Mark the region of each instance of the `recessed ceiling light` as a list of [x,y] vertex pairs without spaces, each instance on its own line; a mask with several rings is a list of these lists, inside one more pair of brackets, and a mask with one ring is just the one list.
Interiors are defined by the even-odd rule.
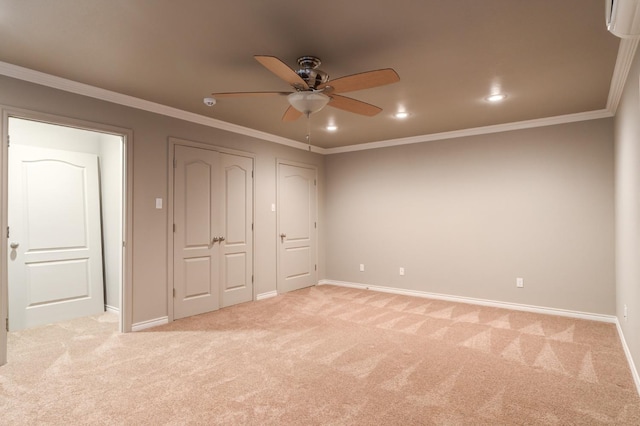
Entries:
[[404,119],[408,117],[409,115],[409,113],[405,111],[399,111],[401,112],[396,112],[394,115],[394,117],[400,119]]
[[485,98],[488,101],[494,103],[502,101],[508,97],[504,94],[498,93],[494,94],[493,94]]
[[327,131],[334,132],[338,130],[336,129],[338,129],[336,125],[327,125],[326,128]]

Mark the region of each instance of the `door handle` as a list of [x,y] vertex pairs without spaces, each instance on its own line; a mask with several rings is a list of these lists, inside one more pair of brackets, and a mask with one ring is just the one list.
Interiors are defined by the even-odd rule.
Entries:
[[19,247],[19,243],[15,242],[11,242],[10,244],[10,248],[15,250],[16,249]]
[[280,234],[281,242],[283,242],[286,237],[286,234],[284,233],[282,233]]
[[225,241],[225,237],[223,236],[219,236],[221,237],[218,237],[219,242],[223,243],[221,242]]
[[219,241],[219,237],[213,237],[211,244],[211,246],[217,242]]

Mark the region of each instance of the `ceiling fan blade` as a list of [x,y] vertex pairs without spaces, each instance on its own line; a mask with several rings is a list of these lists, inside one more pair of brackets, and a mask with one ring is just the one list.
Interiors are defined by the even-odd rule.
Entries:
[[366,89],[385,85],[397,82],[401,80],[395,70],[388,68],[360,73],[347,76],[332,80],[320,86],[319,89],[328,86],[332,88],[334,93],[342,93]]
[[281,96],[285,96],[290,94],[290,92],[227,92],[225,93],[213,93],[212,95],[217,98],[225,98],[246,97],[260,97]]
[[343,96],[332,94],[331,99],[328,104],[333,107],[357,114],[368,116],[373,116],[377,114],[383,110],[376,106],[351,98]]
[[253,57],[270,71],[280,78],[285,81],[296,89],[305,90],[309,89],[309,87],[305,81],[292,69],[279,59],[272,56],[265,56],[257,55]]
[[299,111],[292,106],[289,106],[289,107],[285,112],[281,120],[287,122],[291,121],[295,121],[296,120],[303,115],[302,112]]

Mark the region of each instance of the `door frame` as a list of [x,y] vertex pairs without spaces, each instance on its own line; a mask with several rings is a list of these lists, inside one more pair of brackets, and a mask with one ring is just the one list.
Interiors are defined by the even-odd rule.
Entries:
[[[176,145],[208,150],[251,158],[253,165],[254,178],[252,180],[252,204],[251,219],[254,224],[254,230],[252,250],[252,264],[251,266],[255,277],[255,249],[256,243],[255,234],[255,201],[256,193],[255,189],[256,175],[255,170],[256,162],[256,158],[255,154],[249,152],[226,148],[207,143],[194,141],[175,137],[168,137],[168,144],[167,167],[168,173],[167,218],[167,310],[168,322],[174,322],[174,300],[173,296],[174,280],[174,233],[173,229],[174,223],[174,176],[175,148]],[[256,284],[254,280],[252,284],[252,300],[256,300]]]
[[0,289],[0,318],[2,322],[0,326],[0,365],[7,363],[7,353],[6,349],[7,335],[5,320],[8,316],[8,240],[6,231],[8,224],[8,149],[9,142],[8,127],[9,118],[17,118],[41,122],[49,124],[109,134],[121,137],[123,142],[123,210],[122,214],[123,232],[122,238],[123,244],[122,283],[120,297],[119,332],[131,332],[132,320],[133,241],[132,234],[133,214],[133,130],[82,120],[3,105],[0,105],[1,118],[0,129],[2,133],[0,155],[0,209],[1,213],[0,226]]
[[[318,206],[318,188],[317,184],[318,178],[318,169],[316,165],[300,162],[287,160],[280,158],[276,158],[276,231],[275,238],[277,250],[276,251],[276,292],[281,295],[280,282],[281,256],[280,237],[281,233],[280,224],[281,200],[280,175],[280,166],[283,165],[291,166],[313,170],[316,183],[315,188],[315,199],[316,197],[315,208],[316,225],[315,232],[315,256],[314,263],[318,265],[319,254],[318,247],[318,231],[320,224],[319,225]],[[315,281],[317,285],[318,271],[315,271],[316,277]]]

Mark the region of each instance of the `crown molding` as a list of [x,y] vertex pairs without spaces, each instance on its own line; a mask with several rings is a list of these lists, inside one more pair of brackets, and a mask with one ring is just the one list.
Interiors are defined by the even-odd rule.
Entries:
[[540,127],[611,117],[615,114],[632,62],[639,39],[622,39],[620,45],[606,109],[488,126],[388,140],[331,148],[322,148],[242,126],[123,94],[0,61],[0,75],[6,76],[56,89],[154,113],[210,127],[324,155],[358,151],[434,141]]
[[610,87],[607,103],[607,109],[610,110],[615,116],[624,88],[640,39],[638,38],[625,38],[620,40],[619,48]]
[[613,113],[607,109],[592,111],[530,120],[466,129],[398,139],[367,143],[327,149],[325,150],[325,154],[333,154],[358,151],[427,142],[456,138],[496,133],[562,124],[590,120],[613,117]]

